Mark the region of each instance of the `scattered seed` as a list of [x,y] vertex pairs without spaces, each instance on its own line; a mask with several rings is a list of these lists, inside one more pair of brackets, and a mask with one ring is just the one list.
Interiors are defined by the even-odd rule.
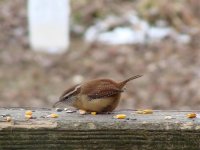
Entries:
[[126,115],[124,114],[119,114],[115,116],[114,117],[114,118],[119,119],[125,119],[126,117]]
[[70,109],[68,108],[64,108],[64,111],[68,111]]
[[153,112],[154,111],[150,109],[146,109],[144,110],[140,110],[136,111],[136,113],[141,114],[152,114]]
[[153,112],[153,110],[149,109],[145,109],[147,110],[143,110],[143,114],[152,114]]
[[7,116],[6,119],[7,122],[9,122],[13,119],[9,116]]
[[32,115],[32,111],[30,110],[29,110],[25,112],[25,115],[30,115],[31,116]]
[[98,113],[94,112],[91,112],[91,115],[96,115]]
[[51,114],[50,117],[53,118],[58,118],[58,114]]
[[187,113],[187,118],[196,118],[196,114],[194,113],[189,113],[188,115]]
[[173,119],[173,117],[171,116],[165,116],[165,119],[168,120]]
[[66,110],[66,113],[73,113],[77,111],[74,110]]
[[86,114],[86,111],[84,110],[79,110],[79,114],[84,115]]
[[143,114],[143,110],[137,110],[136,113],[139,114]]

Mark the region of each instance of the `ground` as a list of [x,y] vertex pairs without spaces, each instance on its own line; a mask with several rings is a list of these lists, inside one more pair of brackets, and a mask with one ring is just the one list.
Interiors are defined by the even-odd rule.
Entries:
[[[186,15],[181,11],[177,10],[177,14],[180,14],[182,20],[177,23],[177,19],[174,14],[164,14],[175,28],[181,32],[185,26],[190,26],[195,29],[195,32],[189,32],[192,38],[190,43],[186,44],[175,42],[171,39],[167,39],[154,43],[145,44],[113,46],[97,43],[89,44],[84,42],[83,37],[72,30],[71,43],[70,47],[66,53],[59,55],[55,55],[35,52],[31,50],[28,44],[27,23],[25,4],[25,0],[15,0],[15,3],[10,0],[0,2],[0,32],[1,30],[0,39],[0,106],[24,106],[47,107],[51,107],[54,102],[56,102],[63,91],[80,80],[86,80],[105,77],[117,80],[122,80],[137,74],[143,74],[143,77],[127,84],[127,90],[123,95],[119,108],[128,108],[177,109],[200,109],[199,78],[200,74],[199,67],[200,62],[199,57],[200,43],[199,30],[198,26],[200,21],[198,20],[199,10],[195,13],[190,10],[195,10],[197,1],[193,0],[188,7]],[[101,3],[93,2],[92,9],[88,9],[88,1],[84,1],[85,3],[76,4],[72,3],[72,10],[74,18],[74,22],[78,21],[86,27],[92,24],[92,17],[97,16],[102,18],[109,10],[101,7],[105,3],[111,6],[111,10],[116,10],[116,13],[123,12],[116,4],[120,4],[124,7],[129,8],[130,1],[121,2],[120,0],[116,1],[116,3],[105,1]],[[74,13],[78,9],[82,10],[86,16]],[[152,18],[145,15],[146,13],[142,11],[141,16],[147,17],[153,23]],[[185,4],[180,6],[184,9],[187,5]],[[138,7],[143,5],[141,3]]]

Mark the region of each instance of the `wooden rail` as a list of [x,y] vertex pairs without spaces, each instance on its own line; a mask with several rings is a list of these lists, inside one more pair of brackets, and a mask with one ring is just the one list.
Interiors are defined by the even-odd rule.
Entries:
[[[33,109],[33,119],[26,120],[25,115],[26,109],[20,108],[1,108],[0,111],[1,118],[0,119],[0,149],[75,149],[134,149],[138,150],[145,149],[149,150],[152,149],[158,150],[159,149],[166,149],[170,150],[175,149],[186,149],[184,150],[200,149],[200,118],[188,119],[185,114],[192,113],[189,111],[154,111],[153,114],[139,114],[135,111],[116,111],[112,114],[82,115],[76,112],[72,113],[67,113],[66,111],[58,112],[54,109]],[[127,114],[127,119],[119,119],[113,118],[113,116],[120,113]],[[52,113],[56,113],[60,116],[57,118],[51,118],[47,117]],[[12,119],[10,122],[5,121],[6,116],[10,115]],[[198,114],[200,112],[193,111]]]

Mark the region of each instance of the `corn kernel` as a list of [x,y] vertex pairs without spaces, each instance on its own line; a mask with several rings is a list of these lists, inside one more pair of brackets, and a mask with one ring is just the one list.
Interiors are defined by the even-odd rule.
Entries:
[[189,113],[188,115],[187,113],[187,118],[196,118],[196,114],[194,113]]
[[30,119],[32,118],[32,115],[25,115],[25,118]]
[[98,113],[94,112],[91,112],[91,115],[96,115]]
[[30,110],[29,110],[25,112],[25,115],[32,115],[32,111]]
[[50,117],[53,118],[58,118],[58,114],[51,114]]
[[136,113],[141,114],[152,114],[153,112],[154,111],[150,109],[147,109],[143,110],[137,110]]
[[7,116],[6,119],[7,122],[9,122],[13,119],[9,116]]
[[153,112],[153,110],[149,109],[145,109],[147,110],[143,110],[143,114],[152,114]]
[[126,117],[126,115],[124,114],[119,114],[115,116],[114,117],[114,118],[119,119],[125,119]]

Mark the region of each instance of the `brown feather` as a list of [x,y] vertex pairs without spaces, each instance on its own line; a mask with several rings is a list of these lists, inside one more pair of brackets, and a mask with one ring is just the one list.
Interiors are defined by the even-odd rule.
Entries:
[[76,87],[80,87],[80,84],[78,84],[70,88],[63,92],[64,93],[60,96],[59,101],[63,101],[67,99],[66,97],[76,95],[80,93],[81,89]]
[[120,88],[123,88],[127,83],[128,82],[132,80],[136,79],[143,76],[144,75],[137,75],[133,76],[119,83],[118,83]]
[[97,80],[93,80],[89,82],[86,83],[88,84],[84,84],[82,85],[83,89],[82,94],[86,94],[92,101],[92,99],[96,99],[108,97],[118,94],[124,91],[122,90],[121,89],[117,87],[117,85],[114,81],[106,79],[98,79],[98,82]]

